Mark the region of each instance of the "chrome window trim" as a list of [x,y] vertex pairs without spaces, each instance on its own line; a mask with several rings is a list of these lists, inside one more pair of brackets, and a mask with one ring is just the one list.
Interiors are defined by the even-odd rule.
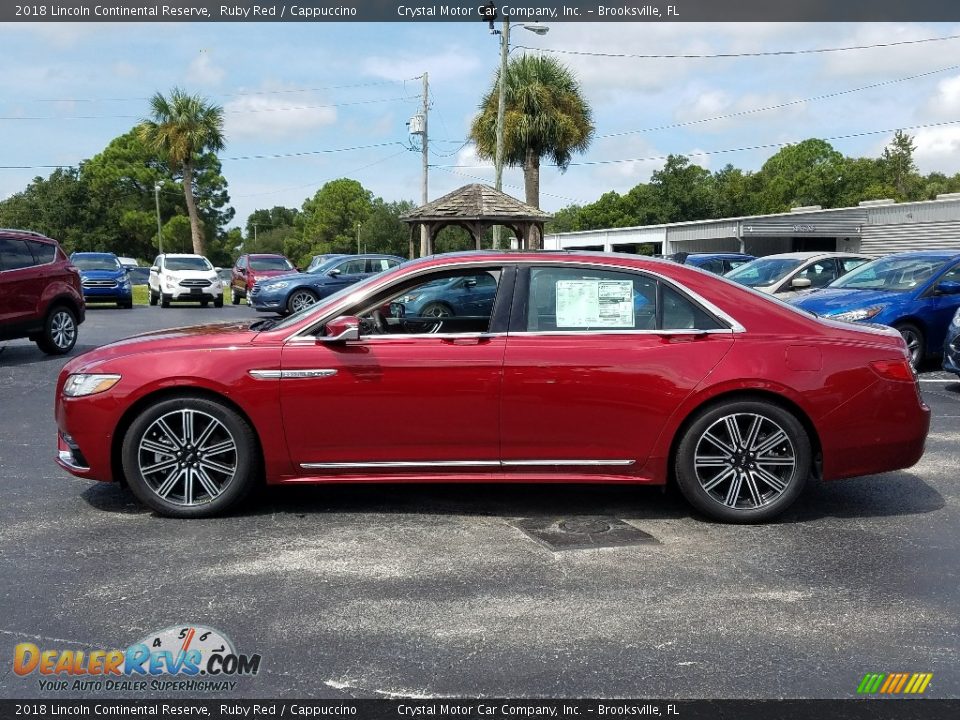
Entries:
[[596,335],[629,335],[684,336],[717,335],[732,335],[739,331],[729,328],[724,328],[705,330],[683,329],[666,329],[662,330],[648,329],[641,329],[621,330],[599,328],[578,331],[574,330],[552,330],[516,331],[508,333],[509,336],[573,336]]
[[[585,267],[618,270],[649,275],[665,283],[675,290],[700,304],[706,310],[730,326],[729,330],[722,328],[719,332],[744,333],[747,329],[729,314],[694,291],[659,273],[650,269],[612,263],[603,263],[580,259],[566,262],[557,262],[558,258],[545,255],[543,258],[526,258],[494,260],[489,259],[466,261],[460,259],[447,265],[433,265],[405,275],[398,281],[389,279],[347,296],[316,320],[305,327],[283,338],[283,343],[308,339],[316,341],[310,333],[326,322],[336,317],[339,311],[367,296],[372,295],[388,287],[393,282],[401,282],[430,273],[462,268],[497,266],[501,268],[508,266],[552,265],[556,267]],[[410,334],[402,337],[429,337],[430,334]],[[718,332],[719,331],[695,331],[699,334],[706,332]],[[738,287],[744,287],[733,283]]]
[[504,461],[490,460],[413,461],[352,462],[300,463],[301,469],[382,469],[468,467],[538,467],[561,466],[589,466],[593,467],[604,466],[630,466],[635,464],[635,460],[607,460],[574,459],[570,460],[508,460]]

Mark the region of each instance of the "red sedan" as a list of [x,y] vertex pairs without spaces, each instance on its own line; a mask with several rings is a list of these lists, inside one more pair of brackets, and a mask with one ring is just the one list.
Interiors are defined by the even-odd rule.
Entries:
[[[930,420],[900,334],[891,329],[822,320],[727,280],[686,266],[634,256],[581,253],[471,253],[428,258],[376,275],[284,320],[166,330],[107,345],[68,362],[59,376],[56,405],[60,465],[78,477],[126,482],[140,500],[163,515],[198,518],[225,511],[257,484],[373,482],[576,482],[662,484],[674,480],[691,504],[712,518],[750,523],[777,516],[797,498],[810,475],[829,480],[906,468],[920,460]],[[461,303],[469,314],[427,315],[383,313],[430,283],[487,272],[498,287],[493,303]]]

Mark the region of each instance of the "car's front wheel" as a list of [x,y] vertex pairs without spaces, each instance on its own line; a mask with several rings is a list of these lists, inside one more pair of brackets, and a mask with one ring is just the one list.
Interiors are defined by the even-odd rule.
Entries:
[[700,413],[687,428],[678,446],[675,458],[676,479],[683,494],[693,506],[710,517],[726,522],[745,523],[765,521],[783,512],[797,499],[811,471],[811,442],[803,426],[794,415],[778,405],[765,401],[744,400],[720,403]]
[[309,290],[302,289],[294,291],[290,296],[287,302],[287,310],[291,313],[295,313],[305,309],[317,303],[317,296]]
[[78,333],[76,317],[72,310],[61,305],[51,309],[45,320],[42,332],[36,339],[36,343],[40,350],[49,355],[60,355],[65,354],[72,350],[77,340]]
[[159,294],[154,292],[150,289],[149,296],[149,304],[152,306],[157,306],[159,299]]
[[905,341],[909,355],[911,364],[916,369],[925,356],[924,350],[925,338],[922,330],[915,325],[910,323],[903,323],[896,327]]
[[171,302],[172,296],[161,292],[160,303],[161,308],[169,308]]
[[128,429],[122,444],[122,461],[124,473],[132,491],[145,504],[165,516],[186,518],[211,516],[225,511],[240,501],[252,488],[260,465],[258,447],[252,428],[237,412],[220,403],[209,399],[188,397],[160,401],[141,412]]
[[231,297],[231,301],[233,305],[237,305],[241,302],[241,298],[237,291],[233,286],[230,290]]

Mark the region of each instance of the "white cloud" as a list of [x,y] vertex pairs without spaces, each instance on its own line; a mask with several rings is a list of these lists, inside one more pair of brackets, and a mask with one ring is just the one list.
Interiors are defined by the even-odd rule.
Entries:
[[481,159],[478,154],[476,147],[472,142],[460,149],[456,156],[456,160],[454,164],[458,166],[465,166],[463,169],[467,172],[474,172],[481,169],[493,169],[494,165],[493,161],[489,159]]
[[960,115],[960,75],[940,80],[934,95],[927,104],[927,111],[936,118],[955,119]]
[[[480,61],[474,56],[466,54],[462,50],[451,47],[442,52],[432,54],[415,54],[411,53],[393,57],[377,56],[368,57],[363,63],[363,70],[366,74],[389,80],[406,80],[422,75],[427,70],[431,84],[447,81],[462,81],[465,76],[474,72],[481,67]],[[418,88],[415,82],[408,89]]]
[[[960,40],[949,40],[901,45],[831,53],[826,56],[823,69],[829,74],[838,76],[899,77],[913,73],[932,70],[954,64],[953,58],[960,47]],[[935,27],[923,24],[889,23],[863,23],[854,26],[852,32],[836,39],[836,47],[858,46],[913,41],[956,34],[959,28]]]
[[209,52],[202,49],[200,53],[190,64],[187,71],[189,80],[191,84],[196,83],[207,85],[215,85],[220,83],[226,75],[225,71],[220,67],[215,64]]
[[913,137],[916,148],[914,155],[914,159],[920,171],[925,174],[934,171],[939,171],[951,175],[957,172],[960,167],[960,127],[948,127],[925,128],[918,130]]
[[261,142],[304,135],[321,127],[331,125],[337,121],[336,108],[325,106],[318,98],[299,96],[294,99],[269,95],[249,95],[232,100],[225,105],[225,132],[228,139],[243,138],[254,138]]

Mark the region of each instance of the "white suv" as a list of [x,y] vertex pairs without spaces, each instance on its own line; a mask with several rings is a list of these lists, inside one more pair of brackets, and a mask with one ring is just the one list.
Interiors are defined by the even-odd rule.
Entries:
[[217,308],[223,307],[223,286],[218,275],[219,268],[215,268],[204,256],[191,254],[160,254],[155,260],[151,268],[148,282],[151,306],[160,302],[161,307],[168,308],[171,301],[185,301],[198,302],[205,308],[211,300]]

